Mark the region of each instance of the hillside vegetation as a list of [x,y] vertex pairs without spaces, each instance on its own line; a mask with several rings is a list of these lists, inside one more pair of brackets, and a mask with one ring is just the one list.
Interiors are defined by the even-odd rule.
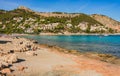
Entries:
[[117,29],[114,29],[108,26],[107,26],[101,22],[100,22],[92,17],[91,17],[88,15],[80,13],[71,13],[71,14],[59,12],[45,13],[43,13],[35,12],[25,7],[20,7],[16,9],[10,11],[0,10],[0,33],[7,33],[5,34],[18,33],[36,34],[43,33],[61,33],[63,34],[67,32],[68,33],[114,33],[118,32]]

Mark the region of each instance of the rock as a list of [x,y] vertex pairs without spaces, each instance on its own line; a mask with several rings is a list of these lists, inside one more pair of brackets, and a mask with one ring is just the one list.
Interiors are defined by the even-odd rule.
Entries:
[[71,50],[70,49],[69,53],[75,54],[79,52],[75,50]]
[[16,54],[11,54],[9,60],[9,62],[13,62],[11,63],[16,62],[17,62],[18,58]]
[[2,68],[6,68],[10,65],[8,63],[1,61],[0,62],[0,70],[4,69]]
[[0,52],[0,57],[3,56],[2,52],[1,54]]
[[2,67],[3,65],[0,61],[0,70],[4,68]]
[[19,6],[18,9],[25,10],[25,11],[34,12],[32,10],[24,6]]
[[10,50],[9,53],[14,53],[14,50]]
[[36,56],[37,54],[33,51],[28,51],[27,50],[26,55],[32,56]]
[[0,53],[0,56],[8,55],[10,53],[8,51],[4,51]]
[[15,50],[15,52],[22,52],[21,48],[20,50]]
[[35,46],[33,46],[32,49],[34,51],[36,51],[38,48]]
[[20,42],[20,44],[23,44],[23,42]]
[[18,70],[20,71],[24,71],[27,67],[23,66],[18,66]]
[[62,52],[67,53],[70,51],[65,50]]
[[33,43],[38,44],[38,42],[37,41],[33,41]]
[[4,62],[2,62],[2,66],[4,67],[8,67],[10,65],[8,63]]
[[5,56],[4,55],[3,60],[4,62],[11,63],[17,62],[18,58],[16,54],[9,54]]
[[6,68],[2,70],[1,69],[1,73],[6,74],[11,73],[11,69],[10,68]]

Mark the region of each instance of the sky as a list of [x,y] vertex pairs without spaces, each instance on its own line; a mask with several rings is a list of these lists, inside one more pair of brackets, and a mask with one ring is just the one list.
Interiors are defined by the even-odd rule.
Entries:
[[118,21],[120,21],[120,0],[0,0],[0,9],[11,10],[17,8],[19,6],[25,6],[33,10],[40,12],[61,12],[76,13],[84,13],[89,15],[92,14],[99,14],[106,15]]

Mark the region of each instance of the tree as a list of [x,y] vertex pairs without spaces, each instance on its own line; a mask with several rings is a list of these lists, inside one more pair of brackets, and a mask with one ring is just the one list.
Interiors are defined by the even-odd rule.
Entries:
[[89,24],[86,30],[86,33],[90,33],[91,26]]
[[114,33],[114,30],[110,28],[109,27],[109,32],[112,33]]
[[35,30],[34,28],[34,33],[37,34],[39,34],[41,31],[41,29],[37,28]]

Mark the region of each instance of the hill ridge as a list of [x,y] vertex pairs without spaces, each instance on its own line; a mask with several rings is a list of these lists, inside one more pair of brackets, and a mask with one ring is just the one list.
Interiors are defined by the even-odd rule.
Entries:
[[[3,10],[1,11],[0,12],[0,24],[1,30],[0,28],[0,33],[36,33],[38,34],[42,32],[47,33],[45,32],[58,33],[62,33],[62,34],[67,32],[72,33],[115,33],[119,32],[119,29],[115,29],[117,28],[115,24],[112,27],[107,25],[100,20],[102,20],[106,19],[103,15],[103,19],[101,16],[97,18],[96,19],[96,14],[94,18],[94,15],[92,15],[90,16],[86,14],[82,13],[70,13],[54,12],[45,12],[47,13],[41,12],[36,12],[32,10],[29,8],[22,6],[21,6],[16,9],[9,11],[5,11],[3,14]],[[117,21],[113,20],[113,22],[117,23]],[[110,24],[110,23],[108,20],[108,24]],[[109,20],[109,18],[107,18],[107,19]]]

